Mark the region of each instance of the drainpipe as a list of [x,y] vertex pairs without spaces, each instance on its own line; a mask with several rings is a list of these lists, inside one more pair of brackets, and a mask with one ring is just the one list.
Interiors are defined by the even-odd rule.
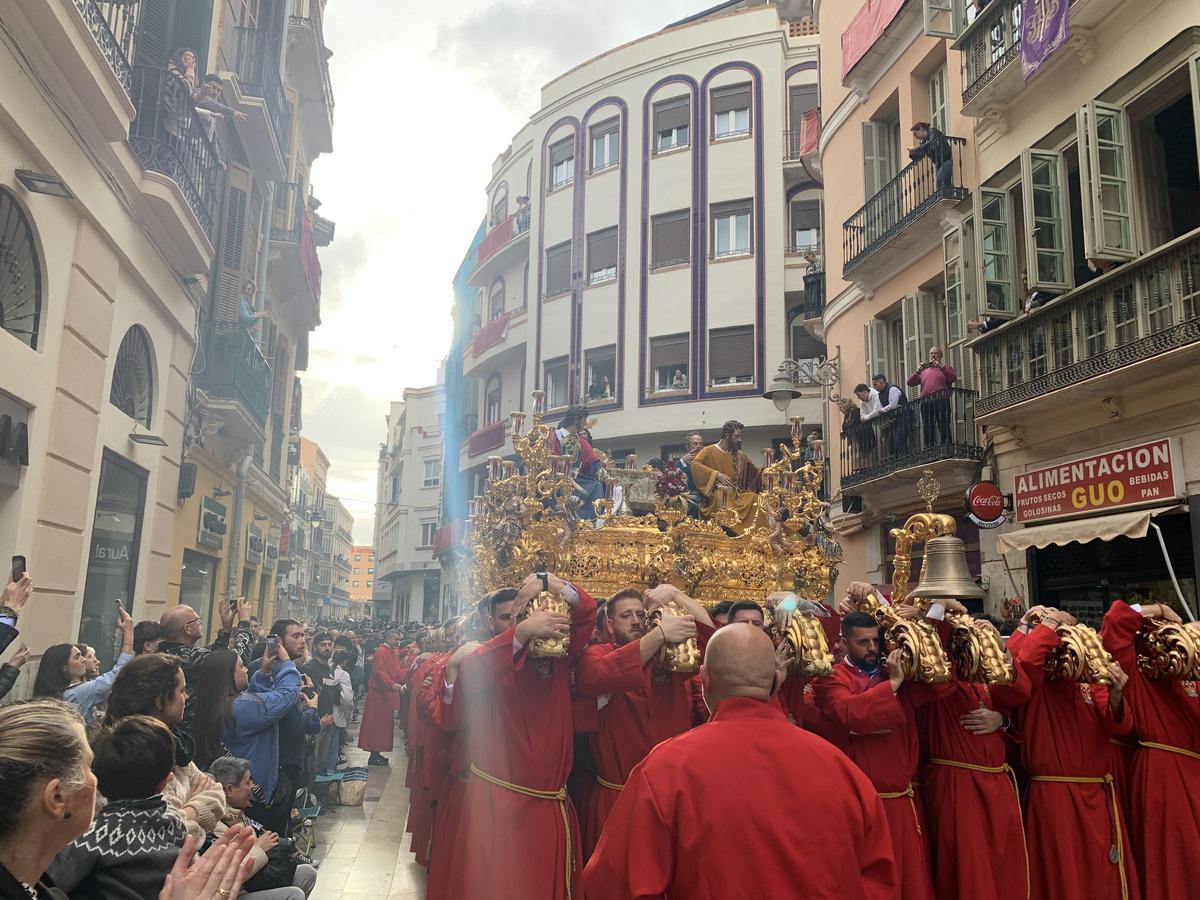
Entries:
[[236,480],[233,499],[233,509],[231,525],[231,535],[227,561],[226,589],[225,594],[227,602],[239,596],[238,589],[238,577],[241,564],[241,540],[243,517],[243,508],[245,497],[247,476],[252,457],[249,451],[235,465]]
[[265,310],[266,298],[266,292],[265,288],[267,277],[271,220],[274,204],[275,182],[268,182],[260,220],[258,247],[258,262],[255,277],[256,290],[254,302],[256,311]]

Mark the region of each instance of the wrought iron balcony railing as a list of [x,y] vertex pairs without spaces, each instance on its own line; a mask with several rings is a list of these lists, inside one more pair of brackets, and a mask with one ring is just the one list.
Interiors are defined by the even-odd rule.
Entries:
[[804,319],[819,319],[823,317],[826,299],[825,284],[825,273],[821,271],[805,273],[804,278]]
[[949,459],[978,460],[982,459],[982,448],[978,445],[974,419],[976,391],[957,388],[947,388],[930,395],[910,401],[897,409],[869,420],[844,427],[841,438],[841,485],[848,487],[875,480],[901,470]]
[[[963,106],[970,104],[1011,65],[1017,61],[1021,53],[1021,16],[1022,0],[993,0],[981,9],[956,43],[956,47],[963,52]],[[1076,0],[1068,0],[1072,6]]]
[[74,0],[75,6],[83,18],[107,62],[122,85],[127,96],[132,96],[132,85],[133,77],[131,63],[134,39],[137,28],[140,3],[123,0]]
[[315,298],[320,301],[322,282],[322,271],[313,235],[307,197],[303,190],[303,185],[295,183],[277,183],[275,190],[275,206],[270,240],[285,243],[296,244],[306,279]]
[[238,27],[237,32],[236,61],[239,85],[245,94],[262,98],[265,102],[282,156],[287,159],[290,139],[292,108],[286,97],[279,73],[281,38],[264,29]]
[[133,66],[131,98],[137,113],[130,130],[130,145],[145,168],[165,175],[175,181],[210,241],[214,241],[216,216],[221,190],[221,167],[219,151],[208,122],[197,113],[188,84],[162,67]]
[[869,255],[892,239],[939,202],[944,201],[956,202],[967,197],[970,192],[963,185],[963,153],[966,143],[965,138],[948,136],[944,147],[923,154],[908,164],[845,222],[843,228],[844,274],[848,274],[860,265]]
[[1200,341],[1200,228],[1065,294],[1010,322],[991,329],[973,342],[981,374],[981,395],[976,404],[976,414],[983,416],[1123,368]]
[[212,397],[240,401],[259,425],[265,427],[270,405],[271,368],[251,334],[239,323],[219,323],[209,327],[204,344],[203,369],[196,374],[196,384]]

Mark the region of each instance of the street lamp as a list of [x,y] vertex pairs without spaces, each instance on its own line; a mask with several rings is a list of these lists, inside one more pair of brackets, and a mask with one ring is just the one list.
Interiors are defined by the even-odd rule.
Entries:
[[762,395],[764,399],[770,399],[779,412],[786,412],[792,400],[802,397],[802,385],[820,385],[823,398],[828,399],[830,389],[838,383],[840,376],[840,347],[839,352],[832,358],[820,358],[801,361],[787,358],[780,363],[773,382]]

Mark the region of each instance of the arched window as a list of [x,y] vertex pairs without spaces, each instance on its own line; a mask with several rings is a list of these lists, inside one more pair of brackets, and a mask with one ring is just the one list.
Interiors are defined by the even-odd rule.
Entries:
[[492,425],[500,420],[501,410],[501,388],[502,384],[500,375],[496,373],[489,377],[486,383],[485,396],[484,425]]
[[508,216],[508,188],[506,182],[502,182],[497,188],[493,196],[491,207],[491,227],[494,227],[505,220]]
[[42,308],[42,274],[32,228],[22,208],[10,192],[0,186],[0,327],[36,351],[40,329]]
[[154,396],[154,370],[153,355],[149,339],[145,329],[135,324],[126,333],[121,343],[116,357],[110,394],[110,403],[140,424],[147,428],[151,427]]
[[490,289],[488,299],[488,321],[491,321],[501,316],[505,310],[505,285],[502,278],[497,278],[493,283]]

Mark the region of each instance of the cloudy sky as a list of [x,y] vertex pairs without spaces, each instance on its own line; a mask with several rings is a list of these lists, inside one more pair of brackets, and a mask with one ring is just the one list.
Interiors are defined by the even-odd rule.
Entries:
[[376,460],[390,400],[399,400],[405,387],[433,384],[450,339],[451,280],[484,213],[491,163],[538,106],[541,86],[561,72],[598,53],[716,3],[711,0],[329,0],[325,26],[336,105],[333,154],[317,160],[312,181],[324,215],[337,222],[336,241],[320,252],[324,272],[322,324],[312,337],[309,370],[304,376],[304,432],[323,447],[331,462],[329,492],[342,496],[356,519],[355,540],[369,544],[373,537]]

